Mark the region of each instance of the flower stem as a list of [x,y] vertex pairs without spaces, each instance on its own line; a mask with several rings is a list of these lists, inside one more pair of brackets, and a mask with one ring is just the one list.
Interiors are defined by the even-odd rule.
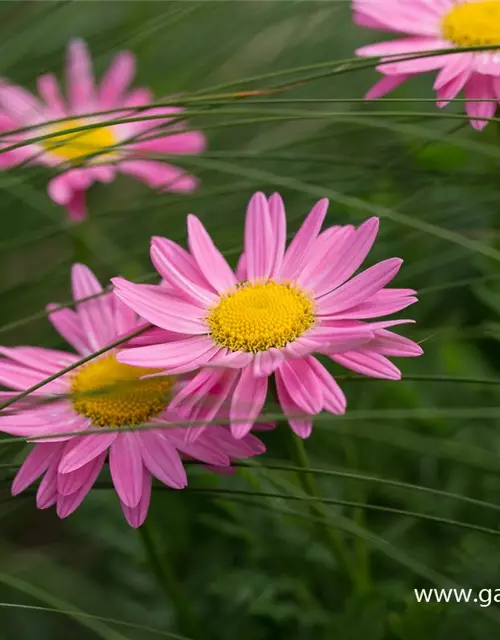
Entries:
[[149,518],[138,530],[146,556],[152,571],[176,613],[177,625],[180,632],[187,635],[191,638],[201,639],[203,636],[194,616],[189,602],[182,590],[172,568],[164,552],[160,552],[154,531]]
[[290,436],[290,453],[295,464],[302,469],[298,475],[300,483],[304,492],[316,500],[309,502],[309,509],[312,515],[319,518],[321,521],[317,523],[318,532],[325,542],[340,567],[342,567],[353,583],[358,589],[358,575],[353,565],[350,552],[339,530],[333,528],[325,522],[325,511],[324,506],[321,501],[321,497],[318,491],[314,477],[309,471],[310,467],[309,461],[303,441],[289,430]]
[[[361,595],[369,593],[373,586],[372,583],[370,567],[370,554],[366,539],[361,537],[357,537],[354,542],[354,546],[356,570],[358,578],[357,583],[358,591]],[[349,468],[358,469],[358,458],[356,450],[350,438],[343,438],[343,444]],[[365,492],[361,484],[357,483],[356,487],[352,492],[352,499],[362,504],[367,502]],[[353,519],[361,527],[365,527],[365,514],[363,509],[355,509],[353,513]]]

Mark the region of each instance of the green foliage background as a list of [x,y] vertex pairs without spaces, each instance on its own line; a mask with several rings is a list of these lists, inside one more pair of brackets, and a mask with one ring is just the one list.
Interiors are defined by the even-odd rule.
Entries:
[[[305,80],[301,85],[255,98],[229,98],[189,108],[205,112],[189,119],[208,134],[209,148],[205,156],[180,160],[200,177],[203,187],[191,197],[157,194],[121,176],[113,185],[92,187],[89,200],[90,221],[81,227],[78,252],[104,281],[118,273],[134,278],[152,273],[147,244],[154,233],[185,243],[185,214],[199,214],[233,265],[241,248],[245,205],[254,190],[282,192],[293,231],[319,196],[332,199],[327,223],[358,223],[373,213],[382,219],[380,237],[369,261],[400,255],[406,261],[395,286],[418,288],[421,301],[406,313],[418,321],[400,331],[426,343],[423,358],[400,361],[405,381],[344,380],[349,409],[345,417],[320,416],[306,447],[309,467],[329,472],[304,475],[274,467],[298,464],[298,455],[285,424],[263,436],[270,450],[253,468],[240,468],[234,477],[219,477],[191,466],[191,491],[154,493],[148,527],[171,581],[164,590],[155,578],[140,534],[125,525],[114,492],[96,489],[67,521],[59,521],[53,511],[36,511],[33,496],[9,499],[11,467],[1,467],[0,540],[0,639],[146,639],[163,636],[226,640],[332,639],[403,640],[496,637],[500,622],[498,607],[416,605],[412,588],[456,585],[474,589],[500,588],[499,509],[500,474],[499,377],[500,246],[498,241],[499,129],[496,121],[479,134],[467,125],[460,102],[441,112],[434,107],[430,76],[409,82],[386,101],[368,105],[360,99],[377,74],[371,69],[342,68],[335,62],[353,57],[354,48],[378,36],[352,26],[349,1],[118,1],[0,2],[0,74],[34,90],[36,75],[53,70],[61,77],[66,44],[72,36],[87,39],[100,74],[118,50],[129,47],[138,56],[138,84],[152,87],[158,97],[253,90]],[[48,302],[69,299],[69,268],[74,259],[74,233],[45,193],[49,170],[33,168],[0,173],[2,228],[0,260],[1,343],[64,346],[40,312]],[[342,536],[352,559],[350,575],[336,563],[331,538]],[[3,465],[19,461],[20,446],[5,443],[0,450]],[[289,75],[240,80],[325,62],[332,63]],[[251,494],[216,494],[200,491],[216,488]],[[334,505],[335,500],[361,503],[364,508]],[[413,489],[386,482],[392,480],[413,484]],[[307,501],[311,491],[325,500]]]

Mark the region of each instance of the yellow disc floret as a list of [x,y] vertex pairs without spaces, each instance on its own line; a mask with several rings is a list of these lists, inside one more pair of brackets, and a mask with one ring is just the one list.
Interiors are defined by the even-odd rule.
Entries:
[[445,16],[442,22],[442,33],[445,38],[460,47],[500,45],[500,2],[496,0],[481,0],[477,2],[465,2],[454,6]]
[[273,347],[280,348],[294,341],[312,327],[315,321],[313,301],[307,294],[291,284],[276,282],[272,280],[262,283],[244,283],[235,290],[227,293],[210,311],[207,320],[212,338],[216,344],[234,351],[256,352],[265,351]]
[[82,366],[73,376],[71,386],[73,408],[80,414],[90,418],[94,426],[118,427],[143,424],[161,412],[168,403],[168,396],[173,384],[173,377],[163,376],[141,379],[145,375],[159,372],[159,370],[132,366],[118,362],[115,355],[111,354]]
[[112,149],[105,150],[116,144],[117,140],[111,127],[103,126],[66,134],[65,131],[84,126],[90,123],[83,120],[68,120],[62,123],[52,126],[46,132],[52,135],[42,142],[44,148],[62,160],[73,162],[81,161],[90,156],[92,161],[113,160],[117,155]]

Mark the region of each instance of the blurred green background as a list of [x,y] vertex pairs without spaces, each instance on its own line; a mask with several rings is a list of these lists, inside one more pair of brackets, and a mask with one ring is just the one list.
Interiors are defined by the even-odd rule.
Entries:
[[[405,381],[344,380],[349,409],[345,417],[320,416],[306,447],[310,467],[327,473],[303,475],[273,467],[291,464],[291,436],[286,425],[263,435],[269,450],[255,468],[242,468],[231,478],[190,467],[191,487],[248,491],[251,495],[155,491],[148,522],[172,582],[167,596],[150,568],[140,535],[125,524],[114,492],[96,489],[67,521],[60,521],[53,510],[36,511],[33,496],[9,499],[10,470],[2,469],[0,516],[0,639],[142,639],[184,636],[206,640],[329,639],[354,640],[483,639],[498,635],[500,616],[497,606],[416,604],[412,589],[459,585],[470,589],[500,588],[499,497],[500,488],[499,375],[500,249],[498,240],[499,132],[496,121],[479,134],[458,117],[464,109],[459,102],[441,113],[433,105],[430,76],[408,82],[393,95],[402,100],[367,104],[359,100],[377,76],[373,69],[340,68],[335,61],[352,58],[355,47],[376,39],[378,35],[352,26],[349,1],[108,1],[0,2],[0,75],[34,90],[37,75],[53,70],[61,78],[68,39],[78,36],[88,40],[99,75],[118,51],[129,47],[138,57],[137,85],[152,86],[157,96],[260,90],[306,79],[303,84],[255,98],[204,104],[205,114],[191,118],[192,126],[204,129],[210,142],[205,156],[179,160],[200,177],[202,188],[191,196],[160,195],[122,176],[113,184],[93,187],[89,196],[90,221],[82,226],[86,261],[104,281],[118,273],[134,278],[152,273],[147,244],[154,233],[185,243],[185,215],[197,213],[233,265],[240,251],[245,206],[253,191],[282,192],[293,231],[320,196],[331,200],[327,223],[358,223],[370,215],[381,216],[381,233],[369,262],[397,255],[406,261],[394,286],[419,289],[421,301],[404,314],[418,321],[400,332],[425,342],[424,357],[399,361]],[[2,228],[0,259],[1,343],[64,346],[41,313],[47,302],[69,299],[69,268],[74,259],[74,238],[63,211],[46,196],[47,168],[33,168],[0,173]],[[338,565],[331,550],[332,536],[343,536],[353,561],[350,576]],[[331,65],[232,85],[252,77],[327,62]],[[0,446],[1,463],[7,464],[19,456],[20,446]],[[303,500],[312,490],[327,501]],[[336,500],[360,503],[361,507],[331,504]],[[388,483],[393,480],[413,484],[413,489]]]

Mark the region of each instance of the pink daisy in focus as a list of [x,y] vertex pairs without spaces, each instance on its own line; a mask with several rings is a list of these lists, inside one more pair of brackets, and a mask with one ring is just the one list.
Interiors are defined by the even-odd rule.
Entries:
[[[216,425],[207,429],[195,443],[186,443],[186,429],[167,426],[180,418],[168,403],[187,382],[170,376],[142,377],[152,374],[151,370],[118,363],[116,348],[45,385],[34,394],[37,406],[30,397],[11,406],[11,415],[0,416],[0,430],[10,434],[38,439],[13,480],[12,492],[15,496],[43,475],[36,494],[37,506],[41,509],[56,505],[58,517],[65,518],[77,508],[91,489],[108,458],[111,477],[125,516],[131,526],[139,527],[145,519],[150,501],[152,476],[174,489],[182,489],[188,484],[182,457],[196,460],[223,473],[234,459],[251,457],[263,453],[265,449],[261,441],[249,434],[244,440],[234,439],[228,427]],[[131,310],[109,293],[77,304],[75,311],[49,305],[51,323],[77,353],[34,347],[0,347],[0,383],[16,391],[22,391],[110,343],[144,325]],[[74,300],[103,292],[92,271],[83,265],[75,265],[71,276]],[[121,426],[157,423],[167,427],[160,430],[120,430]],[[101,427],[116,428],[112,431],[86,435],[62,435]],[[2,392],[2,397],[12,398],[12,392]]]
[[[354,22],[360,26],[397,33],[405,37],[362,47],[356,51],[357,55],[370,57],[401,56],[454,48],[458,52],[391,62],[390,58],[376,69],[385,75],[365,96],[369,99],[376,99],[388,93],[412,76],[429,71],[439,71],[434,84],[437,95],[439,107],[444,107],[464,89],[467,113],[474,128],[481,130],[486,126],[488,119],[494,116],[500,96],[500,50],[482,51],[460,51],[461,48],[479,46],[500,45],[500,2],[496,0],[353,0]],[[490,102],[477,102],[488,98]]]
[[[48,193],[54,202],[65,207],[71,221],[79,221],[86,217],[85,192],[95,182],[110,183],[118,172],[132,176],[153,188],[180,193],[189,193],[197,188],[197,180],[182,169],[154,159],[154,154],[200,154],[205,147],[205,136],[199,131],[187,131],[185,121],[169,123],[184,110],[178,107],[160,107],[137,112],[133,108],[153,102],[153,94],[146,88],[129,89],[135,70],[135,57],[131,52],[123,51],[116,56],[98,86],[94,83],[91,60],[85,41],[75,39],[69,44],[66,72],[67,100],[62,96],[57,80],[53,74],[42,75],[37,80],[39,98],[20,86],[3,83],[0,89],[0,130],[5,131],[36,125],[36,128],[23,133],[3,136],[0,150],[18,142],[42,135],[53,134],[50,138],[0,154],[0,168],[5,169],[23,163],[62,168],[62,172],[49,182]],[[156,119],[120,124],[106,125],[107,121],[136,116],[164,116]],[[103,126],[79,132],[67,133],[72,128],[103,122]],[[124,110],[102,115],[85,117],[87,113],[118,109]],[[49,123],[61,118],[70,118],[62,122]]]
[[[152,239],[151,260],[165,282],[161,285],[139,285],[120,278],[113,279],[115,295],[137,313],[157,327],[150,337],[152,344],[121,350],[119,361],[135,366],[154,367],[172,375],[203,369],[178,393],[172,404],[190,419],[210,422],[228,399],[233,435],[243,438],[252,427],[266,400],[270,376],[274,373],[279,401],[293,430],[301,437],[309,436],[312,426],[311,417],[323,410],[336,414],[345,413],[346,401],[343,392],[327,370],[312,354],[320,353],[359,373],[381,378],[398,379],[402,375],[386,356],[417,356],[423,352],[418,345],[387,330],[390,326],[412,321],[404,320],[363,321],[400,311],[416,301],[414,290],[384,288],[399,271],[402,260],[395,258],[383,261],[352,277],[366,257],[377,236],[378,219],[373,217],[357,228],[350,226],[336,226],[320,231],[328,206],[328,200],[320,200],[314,207],[286,250],[286,216],[282,199],[276,193],[268,199],[261,193],[255,193],[249,204],[245,224],[244,249],[235,274],[215,246],[200,220],[192,215],[188,216],[189,253],[170,240],[158,237]],[[192,428],[189,437],[194,440],[204,429]]]

